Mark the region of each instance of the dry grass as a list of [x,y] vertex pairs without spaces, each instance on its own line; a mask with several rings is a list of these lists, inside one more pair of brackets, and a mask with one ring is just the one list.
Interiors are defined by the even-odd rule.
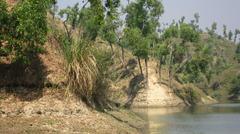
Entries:
[[70,92],[74,93],[89,102],[91,102],[93,95],[96,91],[96,87],[98,72],[98,70],[95,58],[92,54],[91,51],[91,47],[86,41],[82,40],[79,40],[69,45],[68,50],[63,50],[63,52],[68,54],[65,54],[67,60],[66,61],[66,67],[67,77],[68,87],[67,89],[68,93]]

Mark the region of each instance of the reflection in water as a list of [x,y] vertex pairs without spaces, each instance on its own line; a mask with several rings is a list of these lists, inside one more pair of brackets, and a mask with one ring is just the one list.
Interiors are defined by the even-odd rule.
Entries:
[[240,133],[240,104],[214,104],[216,105],[202,106],[187,108],[138,108],[133,110],[146,120],[148,121],[148,126],[145,133],[158,134],[236,134]]

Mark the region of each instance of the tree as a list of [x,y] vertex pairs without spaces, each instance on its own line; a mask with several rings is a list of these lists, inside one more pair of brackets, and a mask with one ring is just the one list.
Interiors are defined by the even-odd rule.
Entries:
[[227,26],[225,25],[223,25],[223,32],[224,38],[227,38],[228,37],[227,32]]
[[144,50],[146,46],[143,45],[147,45],[142,42],[142,34],[140,29],[138,28],[130,28],[132,29],[128,28],[130,29],[125,29],[124,34],[124,38],[123,36],[124,41],[127,45],[133,52],[133,55],[137,56],[139,66],[141,74],[143,74],[141,62],[140,57],[141,59],[142,55],[140,54],[143,54],[143,58],[145,55],[146,57],[146,50]]
[[237,95],[239,95],[240,91],[240,75],[238,75],[237,77],[236,75],[236,79],[235,77],[231,82],[232,86],[231,89],[230,94]]
[[182,17],[181,17],[180,21],[179,19],[179,24],[184,23],[185,19],[185,16],[184,16]]
[[178,38],[180,34],[180,32],[177,25],[173,24],[171,26],[165,30],[162,36],[162,38],[166,40],[166,39],[171,38]]
[[137,54],[139,59],[141,57],[145,59],[146,71],[146,79],[148,80],[147,76],[148,76],[147,66],[148,54],[148,50],[146,50],[150,47],[147,45],[153,44],[152,40],[150,40],[148,39],[149,35],[150,35],[156,32],[159,25],[159,18],[162,14],[164,12],[162,3],[160,1],[156,0],[138,0],[134,2],[132,2],[127,6],[125,12],[126,10],[127,15],[126,16],[126,26],[131,29],[136,29],[136,28],[141,31],[141,32],[140,36],[142,33],[141,42],[137,45],[135,45],[135,50],[134,52],[136,56]]
[[195,20],[193,21],[197,24],[194,25],[194,27],[197,31],[199,28],[199,24],[198,26],[200,16],[199,13],[195,13],[194,16]]
[[239,64],[240,62],[240,43],[238,43],[236,51],[236,56],[235,57]]
[[53,3],[51,8],[50,11],[51,16],[52,15],[54,21],[55,17],[55,16],[58,11],[57,1],[55,0],[53,0],[52,3]]
[[4,26],[2,30],[1,31],[1,38],[7,42],[6,47],[8,50],[8,54],[6,55],[14,55],[15,59],[15,61],[21,61],[25,63],[29,63],[30,59],[37,53],[41,52],[42,48],[41,46],[45,43],[48,29],[47,26],[47,12],[50,7],[51,3],[52,5],[52,0],[48,0],[44,1],[40,0],[23,0],[25,1],[20,1],[13,9],[12,13],[8,13],[6,9],[6,3],[3,1],[0,2],[0,8],[3,13],[1,11],[0,19],[4,19],[0,23],[4,23],[3,26]]
[[194,15],[195,21],[198,25],[199,22],[199,20],[200,16],[199,13],[195,13]]
[[184,23],[180,25],[180,36],[183,40],[185,42],[198,42],[198,41],[200,37],[199,33],[189,25],[185,23]]
[[[177,49],[178,47],[182,42],[183,41],[179,38],[170,38],[166,40],[166,45],[167,43],[169,53],[168,58],[169,59],[168,62],[168,66],[169,86],[168,84],[169,88],[172,88],[172,79],[174,75],[174,71],[175,73],[174,69],[173,64],[174,66],[174,61],[176,57],[175,57],[179,51],[176,51],[181,49]],[[178,62],[180,62],[179,60]]]
[[236,53],[239,54],[240,54],[240,42],[237,46]]
[[169,53],[169,51],[166,44],[158,44],[156,47],[156,55],[158,59],[159,62],[158,65],[159,72],[158,70],[160,84],[161,84],[162,76],[161,71],[162,73],[162,65],[165,61],[167,57],[167,56]]
[[239,29],[235,29],[234,38],[234,43],[236,43],[237,38],[240,33],[240,30]]
[[128,27],[133,28],[138,27],[142,32],[144,36],[145,36],[150,33],[155,32],[157,27],[159,24],[159,18],[163,13],[164,12],[162,3],[160,1],[156,0],[137,0],[136,2],[132,2],[127,6],[126,11],[127,14],[126,19],[126,23]]
[[[64,17],[65,14],[65,22],[69,23],[71,25],[71,29],[70,31],[65,23],[65,28],[68,34],[71,34],[72,30],[75,30],[76,27],[80,27],[81,31],[80,31],[84,38],[87,38],[91,40],[95,40],[98,35],[100,30],[104,24],[104,8],[102,4],[101,0],[89,0],[80,8],[79,9],[79,4],[77,3],[72,7],[67,7],[66,9],[62,9],[59,13],[60,17]],[[89,2],[90,3],[90,7],[86,7],[86,6]]]
[[[65,9],[60,10],[59,15],[63,18],[65,15],[65,20],[63,22],[67,35],[70,41],[71,39],[71,35],[73,30],[75,30],[78,25],[79,27],[80,19],[81,19],[80,12],[79,3],[77,3],[72,7],[68,7]],[[70,24],[71,28],[69,30],[69,28],[66,23]]]
[[194,28],[192,24],[181,23],[179,24],[172,24],[169,28],[165,30],[162,36],[165,43],[167,47],[167,52],[166,50],[164,51],[169,53],[167,53],[168,61],[169,81],[169,85],[170,89],[172,85],[172,79],[175,75],[178,72],[184,67],[185,67],[188,62],[191,61],[192,57],[188,49],[192,46],[187,46],[188,43],[186,42],[196,43],[199,41],[200,37],[199,32]]
[[9,26],[10,20],[8,11],[7,10],[8,6],[7,8],[7,4],[6,1],[0,1],[0,13],[1,11],[0,18],[0,24],[1,28],[0,29],[0,56],[7,56],[11,51],[11,49],[10,49],[8,44],[6,44],[7,42],[4,43],[3,41],[6,40],[7,40],[7,39],[9,35],[8,36]]
[[207,30],[209,34],[209,35],[213,36],[216,35],[217,25],[216,21],[215,23],[214,21],[212,25],[211,24],[211,28],[210,31],[207,27]]
[[228,38],[231,42],[232,40],[233,32],[230,30],[228,34]]
[[117,29],[119,26],[119,15],[118,11],[117,11],[120,5],[120,0],[107,0],[105,4],[106,10],[107,10],[106,15],[105,23],[103,27],[102,26],[102,30],[101,34],[103,38],[103,39],[107,40],[110,45],[112,53],[113,56],[114,54],[113,46],[112,45],[117,42],[118,38],[117,40]]
[[87,35],[93,40],[95,40],[95,39],[98,35],[98,33],[101,28],[104,24],[104,8],[102,4],[102,0],[89,0],[90,4],[90,8],[91,12],[89,17],[92,18],[86,23],[90,23],[89,24],[89,25],[87,24],[86,29],[86,31],[88,31]]

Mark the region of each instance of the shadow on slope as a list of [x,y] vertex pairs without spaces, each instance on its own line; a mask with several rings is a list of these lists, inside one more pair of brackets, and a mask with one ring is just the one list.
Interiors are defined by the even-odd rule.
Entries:
[[0,80],[0,92],[1,90],[9,94],[11,94],[23,101],[31,101],[39,98],[42,97],[43,91],[44,83],[46,76],[45,66],[43,64],[39,57],[40,56],[33,56],[31,62],[32,63],[28,65],[24,65],[22,64],[17,62],[9,64],[5,64],[5,63],[0,64],[0,73],[1,71]]

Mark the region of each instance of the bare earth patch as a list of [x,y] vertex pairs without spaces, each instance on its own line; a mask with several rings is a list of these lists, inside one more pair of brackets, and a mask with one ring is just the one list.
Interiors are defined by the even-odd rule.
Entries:
[[[134,114],[128,111],[124,110],[101,112],[96,111],[89,108],[83,103],[79,100],[72,97],[65,99],[64,93],[64,89],[43,89],[42,96],[37,98],[32,98],[28,100],[24,100],[19,96],[17,92],[10,92],[12,93],[5,92],[10,89],[5,89],[1,88],[0,91],[0,133],[42,133],[94,133],[104,134],[119,133],[134,133],[132,134],[140,133],[140,129],[145,125],[143,120],[138,117]],[[27,89],[20,88],[14,90],[22,90],[27,92]],[[25,96],[33,96],[26,93]]]

